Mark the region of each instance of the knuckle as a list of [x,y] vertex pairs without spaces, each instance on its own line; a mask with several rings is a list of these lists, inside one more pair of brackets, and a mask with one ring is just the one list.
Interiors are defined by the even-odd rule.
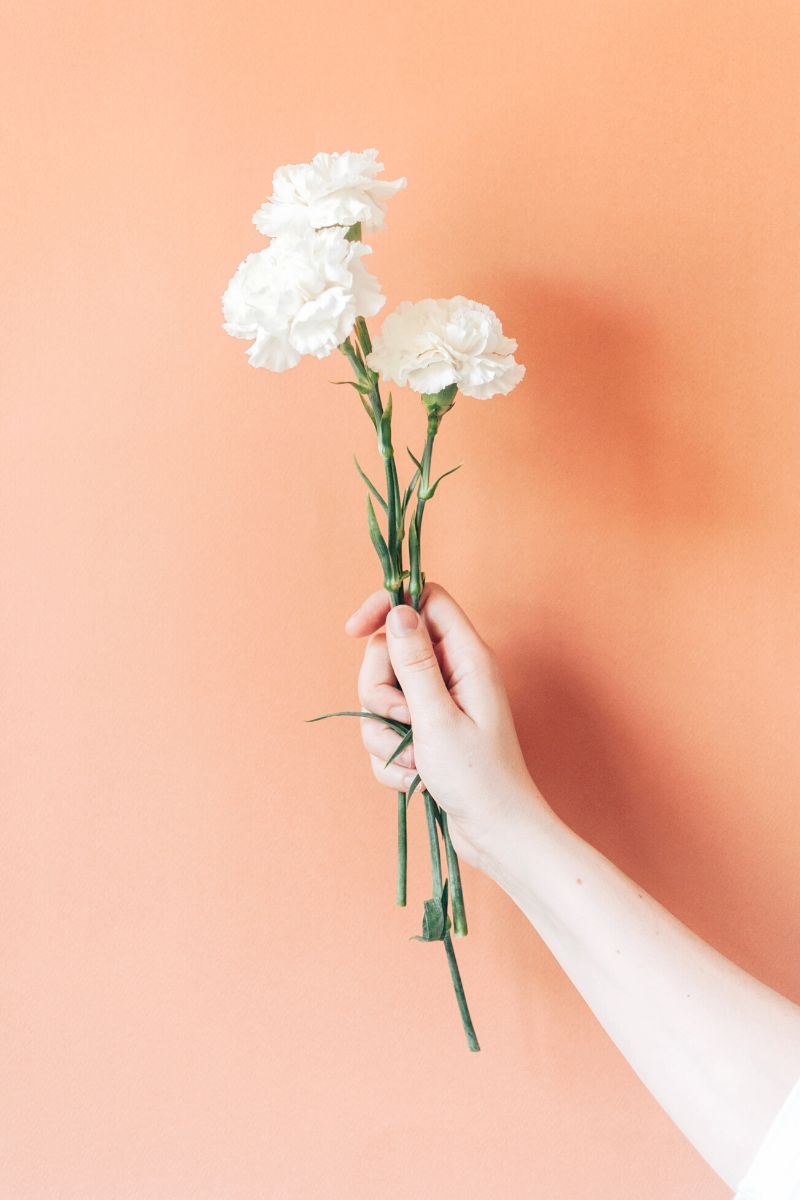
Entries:
[[408,671],[420,674],[439,670],[438,661],[430,647],[423,646],[417,649],[413,649],[405,656],[403,664]]

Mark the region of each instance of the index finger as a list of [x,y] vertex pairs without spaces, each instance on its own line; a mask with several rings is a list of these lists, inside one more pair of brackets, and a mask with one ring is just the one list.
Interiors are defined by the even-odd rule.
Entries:
[[409,724],[411,719],[404,696],[398,685],[388,652],[385,633],[375,633],[370,638],[366,646],[358,681],[358,694],[360,703],[365,710],[384,716],[389,716]]
[[370,595],[352,615],[345,621],[345,631],[348,635],[356,637],[363,637],[371,634],[384,625],[386,616],[391,606],[391,599],[388,592],[383,588]]

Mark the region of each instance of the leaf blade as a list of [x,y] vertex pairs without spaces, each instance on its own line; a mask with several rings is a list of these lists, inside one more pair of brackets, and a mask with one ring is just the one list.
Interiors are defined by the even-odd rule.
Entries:
[[393,752],[384,764],[384,768],[390,766],[410,743],[413,737],[413,731],[410,727],[402,738]]
[[388,504],[379,491],[366,474],[361,467],[355,454],[354,453],[353,457],[356,468],[361,478],[372,494],[378,501],[386,513],[388,513]]

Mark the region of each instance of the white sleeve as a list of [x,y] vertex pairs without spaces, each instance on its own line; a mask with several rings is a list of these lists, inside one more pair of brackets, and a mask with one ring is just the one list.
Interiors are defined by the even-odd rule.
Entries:
[[740,1183],[734,1200],[800,1200],[800,1079],[796,1084],[779,1111],[746,1174]]

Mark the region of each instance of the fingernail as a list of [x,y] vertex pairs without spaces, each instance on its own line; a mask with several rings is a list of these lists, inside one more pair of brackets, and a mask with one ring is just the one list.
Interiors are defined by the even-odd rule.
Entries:
[[410,635],[418,626],[418,614],[411,606],[401,605],[391,609],[387,617],[387,626],[392,635],[398,637],[404,637]]
[[409,709],[406,705],[399,704],[390,708],[388,715],[396,720],[409,724],[411,723],[411,717]]

